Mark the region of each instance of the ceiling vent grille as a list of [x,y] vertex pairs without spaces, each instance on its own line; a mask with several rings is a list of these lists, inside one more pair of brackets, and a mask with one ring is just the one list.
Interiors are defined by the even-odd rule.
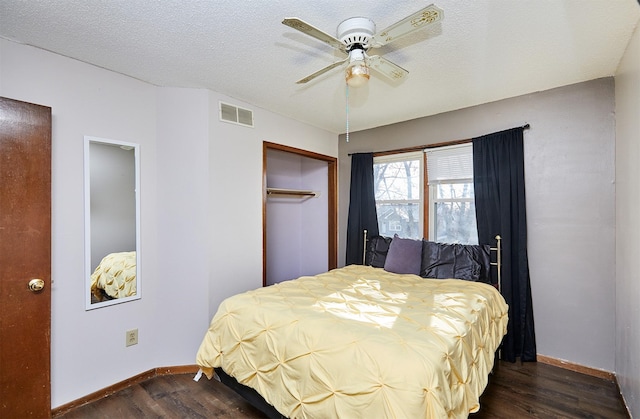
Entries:
[[219,102],[220,107],[219,112],[221,122],[222,121],[245,126],[250,127],[254,127],[253,118],[253,113],[251,110],[238,107],[227,103]]

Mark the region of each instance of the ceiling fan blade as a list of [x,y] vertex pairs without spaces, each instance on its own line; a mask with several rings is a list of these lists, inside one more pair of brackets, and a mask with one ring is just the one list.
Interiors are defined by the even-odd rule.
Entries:
[[347,58],[341,61],[337,61],[301,79],[296,82],[298,84],[302,84],[306,83],[327,72],[345,63],[349,60],[349,56]]
[[379,47],[387,44],[416,30],[441,20],[444,14],[443,10],[432,4],[405,18],[386,28],[374,36],[371,43],[373,47]]
[[367,64],[372,68],[383,75],[392,80],[400,80],[407,76],[409,73],[407,70],[388,60],[380,56],[370,56],[367,60]]
[[321,41],[331,46],[344,52],[346,52],[346,48],[344,44],[334,37],[297,18],[286,18],[281,22],[285,25],[304,33]]

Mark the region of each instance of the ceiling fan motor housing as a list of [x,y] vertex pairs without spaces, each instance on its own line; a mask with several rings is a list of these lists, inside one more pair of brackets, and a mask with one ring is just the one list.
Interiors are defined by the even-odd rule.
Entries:
[[370,49],[370,42],[375,32],[376,28],[375,24],[371,19],[364,17],[352,17],[340,23],[337,28],[337,38],[347,47],[347,51],[349,51],[355,47],[366,50]]

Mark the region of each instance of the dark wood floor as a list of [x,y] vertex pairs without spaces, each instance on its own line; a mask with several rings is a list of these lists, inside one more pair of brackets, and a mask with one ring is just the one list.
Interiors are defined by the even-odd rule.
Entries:
[[501,361],[496,373],[490,377],[489,384],[480,399],[481,407],[478,413],[470,415],[470,419],[505,418],[629,418],[616,384],[610,381],[541,363],[510,363]]
[[[495,374],[491,376],[489,385],[482,396],[480,412],[471,415],[470,419],[504,418],[628,418],[616,385],[612,382],[541,363],[514,364],[501,362]],[[57,419],[126,418],[217,418],[241,419],[265,417],[227,387],[214,380],[210,381],[203,377],[199,382],[194,382],[192,373],[159,376],[127,388],[99,401],[75,409],[57,417]]]

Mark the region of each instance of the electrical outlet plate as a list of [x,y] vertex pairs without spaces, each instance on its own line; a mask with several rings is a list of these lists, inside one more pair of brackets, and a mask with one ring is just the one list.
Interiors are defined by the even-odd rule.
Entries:
[[138,328],[126,331],[126,347],[138,344]]

